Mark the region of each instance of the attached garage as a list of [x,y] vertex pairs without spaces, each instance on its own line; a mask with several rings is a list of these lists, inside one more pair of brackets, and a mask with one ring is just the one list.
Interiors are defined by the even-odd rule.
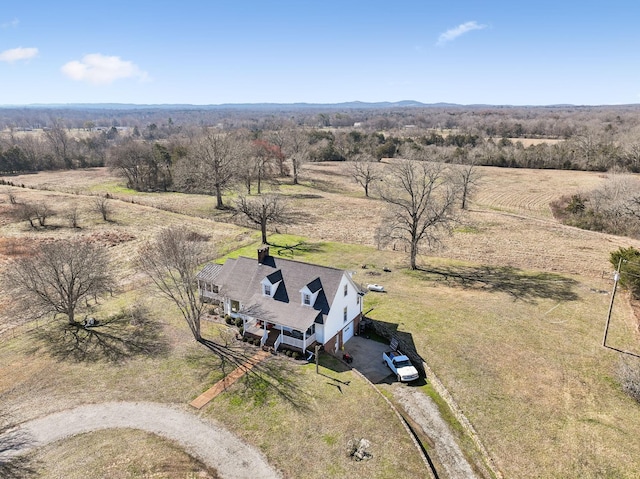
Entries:
[[354,323],[352,320],[348,325],[343,328],[342,333],[342,342],[343,344],[353,337],[354,333]]

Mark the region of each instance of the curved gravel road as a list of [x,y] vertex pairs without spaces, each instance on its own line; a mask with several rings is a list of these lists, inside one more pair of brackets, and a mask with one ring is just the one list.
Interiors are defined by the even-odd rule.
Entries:
[[203,420],[182,410],[162,404],[142,402],[112,402],[106,403],[80,406],[76,408],[56,413],[20,424],[19,430],[30,437],[29,445],[17,452],[21,453],[33,448],[68,437],[83,433],[112,428],[131,428],[146,431],[176,441],[190,454],[216,470],[220,476],[226,479],[274,479],[283,477],[270,466],[262,454],[253,447],[248,445],[221,427]]

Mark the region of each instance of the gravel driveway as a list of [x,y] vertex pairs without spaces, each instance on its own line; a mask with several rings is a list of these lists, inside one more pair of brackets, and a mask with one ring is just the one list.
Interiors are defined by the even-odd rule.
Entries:
[[433,441],[435,455],[438,461],[446,471],[446,476],[450,479],[477,479],[478,477],[474,472],[458,446],[448,426],[442,418],[436,404],[420,390],[401,385],[393,388],[393,394],[412,420],[416,422]]
[[393,374],[386,364],[382,360],[382,352],[389,350],[389,345],[370,340],[362,336],[354,336],[345,346],[345,350],[353,356],[352,368],[359,370],[372,384],[391,384],[390,390],[406,412],[408,416],[420,426],[428,437],[432,439],[434,446],[432,453],[445,470],[443,476],[452,479],[478,479],[461,451],[452,434],[449,427],[443,419],[435,403],[420,390],[409,385],[397,383]]
[[262,454],[221,427],[174,407],[155,403],[139,402],[112,402],[100,404],[82,406],[29,421],[20,425],[20,430],[28,435],[31,440],[29,445],[18,452],[25,452],[29,449],[82,433],[111,428],[130,428],[143,430],[176,441],[190,454],[216,470],[222,478],[235,479],[262,479],[281,478],[281,475],[270,466]]

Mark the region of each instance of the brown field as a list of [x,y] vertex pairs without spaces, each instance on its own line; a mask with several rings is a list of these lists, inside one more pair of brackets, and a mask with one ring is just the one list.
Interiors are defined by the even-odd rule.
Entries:
[[559,139],[543,138],[507,138],[514,143],[520,142],[525,148],[533,145],[546,144],[544,143],[551,145],[559,143],[566,140]]
[[[317,246],[317,252],[301,253],[299,258],[356,270],[356,281],[384,283],[390,293],[364,297],[373,318],[391,324],[411,339],[470,420],[504,477],[634,477],[640,468],[640,407],[620,391],[614,375],[622,354],[600,346],[612,281],[608,253],[622,245],[640,247],[639,241],[562,226],[552,218],[548,203],[559,196],[592,189],[604,180],[603,174],[585,172],[484,168],[480,187],[454,234],[443,241],[442,249],[422,255],[423,270],[412,274],[405,270],[406,258],[401,251],[377,250],[374,237],[384,207],[378,200],[365,198],[362,190],[348,178],[348,164],[307,164],[300,186],[289,185],[285,179],[279,187],[299,213],[300,222],[278,228],[279,232],[302,236]],[[12,176],[11,181],[27,187],[12,189],[19,199],[50,201],[61,211],[76,203],[82,212],[79,232],[68,229],[59,215],[51,220],[58,227],[36,233],[2,215],[8,206],[0,191],[1,256],[12,256],[22,242],[82,234],[110,244],[128,295],[144,294],[128,261],[138,245],[167,224],[182,225],[209,236],[222,252],[254,242],[256,235],[228,222],[228,213],[215,213],[212,198],[193,195],[136,193],[125,189],[104,169]],[[21,418],[82,402],[118,398],[183,402],[205,388],[207,359],[198,354],[177,319],[166,319],[164,329],[174,347],[169,359],[132,359],[120,371],[104,365],[74,365],[54,363],[45,355],[29,353],[18,336],[0,348],[0,394]],[[305,459],[305,450],[294,445],[311,443],[326,454],[336,454],[345,438],[359,428],[353,411],[334,404],[347,431],[315,422],[274,398],[258,407],[239,390],[216,403],[206,412],[264,451],[272,462],[295,478],[295,464]],[[620,349],[640,352],[637,324],[623,293],[616,298],[608,344]],[[308,477],[385,477],[391,466],[378,470],[372,465],[359,473],[345,462],[329,465],[319,452],[312,462]],[[114,201],[114,223],[104,224],[91,209],[91,194],[109,193],[120,201]],[[335,401],[309,374],[299,376],[302,385],[323,401]],[[100,380],[75,383],[89,367]],[[125,295],[103,306],[116,309],[131,298]],[[412,465],[394,477],[415,477]],[[38,398],[44,394],[55,399],[45,407]],[[113,387],[119,377],[132,377],[130,382]],[[374,437],[381,432],[367,422],[366,427]],[[366,389],[357,386],[358,394],[366,395]],[[185,361],[196,354],[196,362]]]

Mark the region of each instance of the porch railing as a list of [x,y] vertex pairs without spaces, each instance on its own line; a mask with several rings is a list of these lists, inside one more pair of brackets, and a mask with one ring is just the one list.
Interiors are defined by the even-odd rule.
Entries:
[[315,340],[316,336],[314,334],[306,337],[306,343],[301,339],[297,339],[290,336],[285,335],[281,335],[282,340],[282,344],[290,345],[304,351],[308,345],[312,344]]
[[277,351],[282,342],[283,335],[281,333],[276,340],[274,344],[274,351]]
[[202,298],[212,299],[216,299],[220,296],[216,293],[215,293],[208,291],[204,289],[199,289],[199,296]]

